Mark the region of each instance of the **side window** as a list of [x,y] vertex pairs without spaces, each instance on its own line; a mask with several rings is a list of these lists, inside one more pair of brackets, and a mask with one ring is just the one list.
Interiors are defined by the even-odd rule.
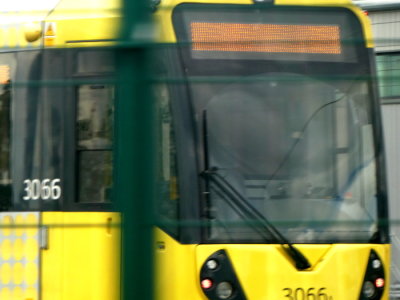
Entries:
[[9,67],[6,65],[0,65],[0,76],[2,77],[0,80],[1,87],[0,92],[0,153],[0,185],[9,184],[11,180],[10,175],[10,141],[11,123],[10,119],[11,93],[11,81],[9,75]]
[[179,192],[178,185],[177,156],[175,140],[170,104],[170,97],[168,88],[166,84],[157,84],[154,90],[157,103],[157,127],[159,148],[158,153],[158,178],[159,194],[157,206],[157,213],[161,222],[165,221],[167,225],[163,225],[171,234],[178,235],[178,228],[177,224],[179,216]]
[[11,118],[12,94],[11,80],[12,76],[11,72],[15,62],[15,57],[11,54],[5,54],[0,56],[0,211],[7,210],[11,203],[11,191],[12,187],[11,170]]
[[[77,178],[78,203],[103,203],[111,201],[113,151],[112,153],[113,141],[114,105],[114,86],[107,84],[82,84],[76,89],[77,99],[76,128],[77,162],[78,171]],[[113,66],[106,66],[112,63],[111,53],[103,51],[86,51],[78,54],[77,74],[95,74],[97,78],[104,70],[111,71]],[[90,57],[90,59],[83,59],[86,57]]]

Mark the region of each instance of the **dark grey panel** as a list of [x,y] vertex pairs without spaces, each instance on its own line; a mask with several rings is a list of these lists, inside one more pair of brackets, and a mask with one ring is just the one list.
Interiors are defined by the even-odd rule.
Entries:
[[[49,91],[50,87],[46,80],[45,63],[43,69],[43,55],[37,51],[16,53],[18,64],[16,74],[16,84],[13,90],[12,143],[12,152],[13,202],[13,210],[53,210],[57,209],[62,198],[62,184],[63,180],[61,172],[62,166],[63,123],[62,102],[62,91],[53,96]],[[60,73],[60,65],[53,61],[52,68]]]

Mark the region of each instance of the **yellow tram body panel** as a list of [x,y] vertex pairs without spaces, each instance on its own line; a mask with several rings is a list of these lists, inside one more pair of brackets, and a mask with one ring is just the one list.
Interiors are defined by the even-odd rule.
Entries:
[[38,212],[0,212],[0,223],[1,227],[0,232],[0,300],[39,300],[40,298],[40,237],[39,228],[40,216]]
[[36,49],[41,47],[42,45],[40,36],[42,32],[41,28],[43,19],[47,13],[43,11],[29,12],[21,11],[23,12],[0,12],[0,39],[1,51],[8,51],[18,49]]
[[[186,300],[190,294],[192,299],[207,300],[200,287],[200,269],[210,255],[218,250],[223,249],[227,252],[246,295],[247,299],[261,300],[276,299],[293,299],[297,290],[297,299],[303,299],[301,295],[308,299],[320,297],[332,300],[338,300],[359,299],[370,251],[375,250],[382,260],[385,267],[385,278],[388,283],[389,277],[390,245],[368,244],[309,244],[296,244],[296,248],[300,250],[311,263],[311,268],[304,271],[298,271],[283,250],[281,245],[271,244],[215,244],[183,245],[178,243],[167,234],[160,230],[156,230],[156,242],[159,246],[155,257],[157,269],[156,294],[158,299],[165,299]],[[386,288],[381,299],[388,299],[388,288]]]
[[[52,46],[85,47],[92,47],[109,46],[113,44],[112,40],[113,40],[116,34],[115,33],[114,28],[116,28],[119,21],[117,17],[111,17],[106,19],[102,18],[86,19],[79,20],[79,23],[74,20],[59,20],[55,22],[51,21],[47,23],[48,28],[52,24],[56,25],[53,30],[54,35],[50,35],[49,31],[45,32],[44,40],[45,46],[49,47]],[[80,30],[82,26],[87,32],[87,38],[80,41],[74,33]],[[60,34],[62,31],[64,34]]]
[[120,11],[121,5],[119,0],[102,0],[89,2],[76,0],[62,0],[54,11],[50,13],[45,22],[43,38],[45,47],[50,47],[54,46],[61,47],[82,47],[89,46],[93,47],[108,46],[112,45],[115,41],[118,35],[120,19]]
[[43,212],[42,217],[42,225],[48,230],[47,237],[47,247],[41,251],[41,286],[42,300],[65,300],[69,299],[80,300],[104,300],[119,299],[120,257],[120,232],[119,228],[120,218],[118,213],[106,212]]

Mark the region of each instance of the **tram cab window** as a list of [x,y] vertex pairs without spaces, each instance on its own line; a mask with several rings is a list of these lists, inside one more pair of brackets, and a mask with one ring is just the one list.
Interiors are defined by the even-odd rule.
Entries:
[[102,85],[83,85],[78,88],[78,112],[77,116],[78,136],[78,148],[83,149],[97,150],[104,149],[110,149],[112,145],[113,93],[114,95],[114,90],[112,86]]
[[[112,175],[112,159],[114,108],[114,86],[105,84],[84,84],[77,87],[77,92],[76,133],[78,176],[77,175],[78,189],[78,202],[85,203],[103,203],[111,201]],[[77,54],[77,69],[78,73],[90,73],[109,72],[113,70],[113,64],[112,57],[109,52],[89,51],[84,51]]]

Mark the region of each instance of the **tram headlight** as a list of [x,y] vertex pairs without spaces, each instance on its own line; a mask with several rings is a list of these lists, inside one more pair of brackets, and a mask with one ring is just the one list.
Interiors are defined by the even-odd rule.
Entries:
[[381,261],[379,259],[375,259],[372,261],[372,265],[374,269],[379,269],[382,265]]
[[36,41],[41,37],[42,31],[41,25],[39,23],[35,23],[31,22],[33,23],[26,23],[24,26],[24,32],[26,41],[30,42],[31,43]]
[[217,296],[221,299],[227,299],[232,296],[233,292],[233,288],[231,284],[228,282],[224,281],[224,282],[219,283],[216,288],[216,292]]
[[211,259],[207,261],[206,264],[207,268],[211,270],[213,270],[217,269],[218,265],[219,265],[217,261],[218,260],[212,259]]
[[376,291],[375,286],[371,281],[365,281],[363,285],[363,293],[366,298],[372,298],[375,294]]

